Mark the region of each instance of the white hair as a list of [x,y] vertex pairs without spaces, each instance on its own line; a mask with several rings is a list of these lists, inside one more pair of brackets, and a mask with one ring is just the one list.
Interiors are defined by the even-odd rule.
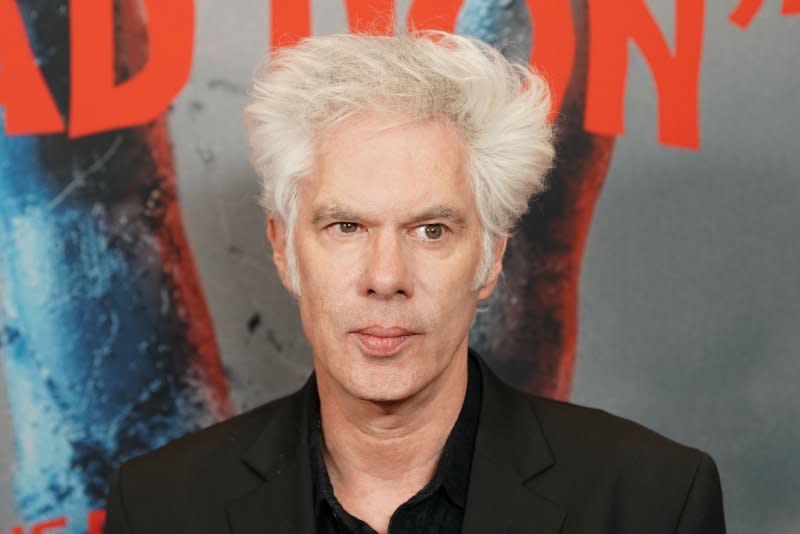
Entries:
[[468,174],[483,232],[481,261],[476,270],[475,288],[482,286],[490,275],[495,237],[509,235],[528,207],[530,197],[544,188],[545,176],[554,159],[553,136],[548,117],[550,110],[550,95],[546,81],[526,64],[508,62],[494,47],[474,39],[438,31],[418,31],[394,36],[340,34],[306,38],[295,46],[278,49],[264,71],[255,80],[245,114],[254,166],[261,179],[261,204],[268,213],[281,219],[286,225],[289,286],[299,294],[297,267],[292,243],[299,183],[312,172],[313,154],[324,133],[347,118],[366,112],[399,112],[413,119],[438,119],[455,128],[465,143]]

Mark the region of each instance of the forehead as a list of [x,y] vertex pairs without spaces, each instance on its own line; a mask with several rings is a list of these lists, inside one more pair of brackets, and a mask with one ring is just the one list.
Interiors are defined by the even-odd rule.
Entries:
[[365,210],[378,211],[385,214],[415,211],[428,205],[446,205],[465,212],[473,210],[472,196],[466,172],[464,144],[460,134],[443,121],[434,119],[420,120],[397,114],[369,113],[350,118],[338,125],[323,136],[317,147],[312,175],[304,187],[308,193],[306,200],[316,207],[327,204],[346,204]]

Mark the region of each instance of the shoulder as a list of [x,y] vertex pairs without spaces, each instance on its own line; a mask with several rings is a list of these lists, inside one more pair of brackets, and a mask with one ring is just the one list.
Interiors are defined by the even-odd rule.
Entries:
[[107,532],[221,532],[226,530],[223,510],[228,502],[260,484],[262,479],[243,459],[245,454],[275,422],[291,419],[302,389],[290,395],[280,398],[219,423],[172,441],[157,449],[126,461],[114,471],[108,492],[107,521]]
[[503,381],[479,358],[482,370],[485,410],[483,415],[492,420],[480,422],[493,432],[505,435],[502,439],[528,439],[533,441],[532,446],[548,448],[553,462],[557,466],[578,466],[593,469],[614,469],[639,468],[643,465],[666,469],[690,470],[697,465],[703,454],[697,449],[681,444],[637,423],[602,410],[538,396],[520,390]]
[[176,476],[186,476],[215,459],[237,458],[243,454],[269,422],[288,408],[297,392],[279,398],[206,428],[187,434],[143,455],[132,458],[123,464],[126,473],[146,477],[151,474],[163,477],[167,473]]
[[[525,395],[538,420],[553,457],[553,466],[537,480],[540,487],[573,510],[592,510],[591,513],[576,514],[568,521],[574,523],[587,519],[611,521],[619,527],[619,531],[635,531],[642,525],[672,525],[673,530],[678,522],[710,521],[705,532],[716,532],[723,525],[720,481],[715,463],[708,454],[696,448],[679,443],[641,425],[598,409]],[[578,532],[586,525],[579,525]]]
[[681,444],[636,422],[609,413],[604,410],[582,406],[567,402],[526,395],[529,402],[552,448],[564,455],[601,455],[610,461],[629,462],[651,458],[666,462],[697,462],[701,453],[697,449]]

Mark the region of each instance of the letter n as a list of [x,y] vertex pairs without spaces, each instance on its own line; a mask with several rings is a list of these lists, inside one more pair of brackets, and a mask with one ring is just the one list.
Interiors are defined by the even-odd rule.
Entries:
[[271,0],[270,5],[270,29],[271,51],[283,46],[291,46],[310,35],[311,27],[311,13],[310,0]]
[[455,31],[455,22],[463,0],[414,0],[410,5],[407,17],[407,28],[412,29],[420,30],[427,29],[434,29],[446,31],[451,33]]
[[618,135],[624,132],[624,97],[628,63],[628,41],[632,39],[644,56],[654,77],[658,97],[659,139],[663,144],[692,148],[699,147],[699,80],[705,5],[704,0],[676,0],[676,20],[675,53],[672,53],[644,0],[620,0],[614,3],[603,0],[589,0],[590,36],[590,62],[588,80],[585,128],[592,132],[609,135]]

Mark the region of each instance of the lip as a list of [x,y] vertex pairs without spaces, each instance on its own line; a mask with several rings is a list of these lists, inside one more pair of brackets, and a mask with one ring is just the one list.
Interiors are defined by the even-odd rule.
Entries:
[[397,337],[413,335],[417,333],[411,330],[397,326],[387,327],[379,325],[372,325],[367,327],[358,329],[355,332],[377,337]]
[[383,357],[392,356],[398,353],[409,340],[419,333],[400,327],[396,327],[370,326],[353,332],[358,339],[363,351],[370,355]]

